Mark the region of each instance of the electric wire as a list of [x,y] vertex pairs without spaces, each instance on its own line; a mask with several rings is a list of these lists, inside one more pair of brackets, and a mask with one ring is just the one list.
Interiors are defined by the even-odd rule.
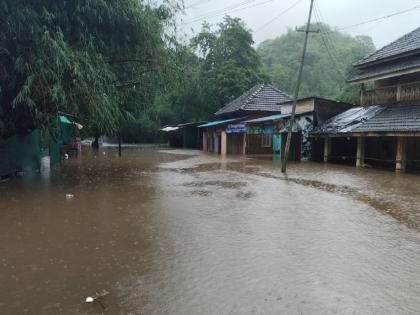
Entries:
[[357,23],[355,24],[339,28],[336,29],[339,31],[355,27],[378,21],[383,20],[399,15],[410,12],[415,10],[420,9],[420,5],[418,5],[407,9],[395,12],[381,17],[375,18]]
[[[334,48],[331,48],[332,42],[328,42],[327,36],[324,31],[322,27],[322,22],[320,18],[319,10],[317,10],[317,7],[315,3],[314,10],[314,16],[320,29],[320,37],[323,44],[326,50],[326,51],[334,65],[334,68],[337,72],[343,79],[344,80],[346,80],[346,77],[345,72],[340,65],[338,61],[339,59],[339,55],[338,51]],[[334,53],[331,51],[335,49]]]
[[299,4],[302,0],[297,0],[296,2],[292,4],[292,5],[281,12],[276,16],[272,19],[257,29],[254,33],[260,32],[262,30],[272,23],[278,19],[290,10]]
[[207,12],[197,17],[196,17],[189,21],[187,21],[187,23],[191,23],[199,21],[205,19],[213,17],[213,15],[216,16],[227,13],[232,10],[234,10],[243,6],[251,3],[256,1],[258,0],[246,0],[228,6],[223,8],[218,9]]

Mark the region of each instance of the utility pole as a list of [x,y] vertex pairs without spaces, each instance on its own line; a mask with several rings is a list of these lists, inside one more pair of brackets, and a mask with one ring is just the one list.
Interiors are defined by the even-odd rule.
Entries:
[[305,37],[302,55],[298,73],[298,76],[295,88],[291,117],[290,118],[288,134],[286,144],[285,150],[285,154],[282,163],[282,172],[285,173],[286,171],[290,148],[294,121],[295,117],[297,100],[299,96],[300,85],[301,85],[302,74],[305,58],[307,48],[307,44],[310,31],[310,26],[314,1],[315,0],[311,0],[309,14],[305,32]]

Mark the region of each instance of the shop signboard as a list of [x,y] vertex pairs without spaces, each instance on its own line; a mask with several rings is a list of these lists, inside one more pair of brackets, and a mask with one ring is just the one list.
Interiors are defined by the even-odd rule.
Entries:
[[246,125],[242,123],[237,123],[239,124],[229,124],[226,129],[226,133],[228,134],[237,133],[245,133],[246,131]]

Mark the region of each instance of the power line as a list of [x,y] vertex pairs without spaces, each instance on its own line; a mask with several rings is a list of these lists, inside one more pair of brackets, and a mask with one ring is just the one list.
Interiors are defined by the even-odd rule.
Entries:
[[194,20],[189,21],[187,24],[191,24],[191,23],[203,20],[208,19],[215,17],[220,16],[227,14],[241,11],[245,10],[259,6],[263,5],[267,3],[275,1],[276,0],[266,0],[252,5],[240,8],[233,9],[211,15],[206,16],[198,18]]
[[334,68],[337,72],[344,80],[346,79],[345,74],[338,62],[335,56],[332,54],[330,49],[324,37],[324,35],[321,31],[321,39],[329,56],[331,60],[334,65]]
[[195,18],[187,22],[187,23],[191,23],[205,19],[210,17],[213,15],[224,14],[231,10],[237,9],[237,8],[248,4],[257,1],[255,0],[244,0],[246,1],[242,1],[235,4],[230,5],[226,7],[207,12],[198,17]]
[[263,25],[254,32],[255,33],[259,32],[266,27],[279,18],[284,14],[299,4],[302,0],[297,0],[296,2],[286,9],[281,12],[279,12],[281,13]]
[[209,2],[213,0],[202,1],[204,0],[200,0],[195,2],[194,2],[191,4],[185,7],[185,9],[188,9],[196,7],[205,3],[205,2]]
[[318,5],[315,3],[314,11],[315,17],[318,23],[319,29],[320,29],[321,39],[325,47],[327,52],[335,67],[335,69],[340,76],[345,80],[346,78],[345,74],[345,70],[343,69],[339,63],[340,55],[333,41],[330,37],[328,33],[325,31],[323,23],[322,14]]
[[390,14],[380,17],[357,23],[355,24],[340,28],[336,29],[338,30],[342,30],[355,27],[366,24],[382,20],[398,15],[403,14],[408,12],[413,11],[420,8],[420,5],[418,5],[411,8],[395,12],[395,13]]

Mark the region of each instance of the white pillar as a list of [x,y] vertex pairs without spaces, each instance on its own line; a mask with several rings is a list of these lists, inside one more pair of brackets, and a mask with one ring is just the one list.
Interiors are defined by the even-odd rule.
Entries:
[[329,160],[331,153],[331,138],[327,137],[325,138],[324,139],[324,161],[326,164]]
[[226,156],[227,152],[227,136],[226,131],[223,130],[221,133],[221,154],[222,156]]
[[399,171],[405,171],[406,165],[406,140],[408,140],[404,137],[397,137],[397,144],[396,163],[396,170]]
[[363,167],[363,166],[365,163],[365,138],[363,137],[358,137],[357,140],[357,150],[356,163],[356,167]]

